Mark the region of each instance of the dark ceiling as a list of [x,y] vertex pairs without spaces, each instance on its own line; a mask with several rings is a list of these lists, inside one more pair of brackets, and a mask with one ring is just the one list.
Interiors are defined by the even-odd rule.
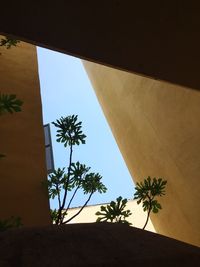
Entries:
[[200,89],[200,77],[199,73],[200,67],[200,1],[165,1],[103,0],[99,1],[89,0],[61,0],[53,1],[20,0],[16,1],[4,1],[1,5],[0,28],[0,33],[9,34],[35,44],[99,63],[162,80],[196,89]]

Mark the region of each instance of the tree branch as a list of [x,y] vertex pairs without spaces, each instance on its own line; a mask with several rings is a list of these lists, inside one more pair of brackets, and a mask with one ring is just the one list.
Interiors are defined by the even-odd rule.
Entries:
[[71,203],[73,200],[77,192],[80,187],[78,185],[74,192],[72,196],[66,209],[66,213],[67,212],[71,204]]
[[58,198],[59,208],[60,210],[61,204],[60,193],[59,188],[57,183],[56,185],[56,189],[58,193]]
[[68,169],[67,178],[65,191],[62,204],[59,209],[58,212],[58,216],[56,222],[56,224],[59,224],[59,221],[61,224],[63,219],[62,216],[62,211],[64,208],[67,196],[69,182],[70,174],[71,166],[72,162],[72,158],[73,148],[72,141],[71,139],[70,146],[70,153],[69,162]]
[[85,203],[77,213],[70,218],[64,222],[61,223],[64,224],[65,224],[72,220],[74,218],[81,213],[82,209],[83,210],[90,200],[92,195],[94,192],[93,191],[91,192],[89,197]]

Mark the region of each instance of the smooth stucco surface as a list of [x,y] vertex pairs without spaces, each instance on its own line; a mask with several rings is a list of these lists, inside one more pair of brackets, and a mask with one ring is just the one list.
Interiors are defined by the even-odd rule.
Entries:
[[157,232],[186,242],[200,246],[200,231],[199,227],[200,223],[200,187],[199,183],[200,173],[200,125],[199,121],[200,115],[200,92],[147,78],[102,66],[94,63],[84,62],[84,64],[97,96],[124,158],[131,174],[135,181],[139,181],[148,176],[155,177],[161,177],[168,180],[166,196],[161,199],[163,210],[156,216],[151,216],[152,221]]
[[20,216],[24,225],[27,226],[46,225],[50,223],[49,206],[47,195],[42,186],[42,181],[46,180],[46,174],[45,151],[40,92],[36,50],[35,46],[21,42],[18,46],[10,49],[0,47],[0,92],[8,94],[16,94],[17,98],[21,99],[24,103],[22,107],[22,112],[16,113],[11,115],[7,114],[0,117],[1,123],[1,140],[0,153],[4,154],[7,156],[0,160],[1,167],[0,176],[1,181],[0,192],[0,219],[4,219],[13,216]]

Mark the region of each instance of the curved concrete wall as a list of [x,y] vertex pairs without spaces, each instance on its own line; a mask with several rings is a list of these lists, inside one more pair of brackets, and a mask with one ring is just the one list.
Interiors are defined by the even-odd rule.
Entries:
[[48,198],[43,189],[42,183],[46,178],[47,174],[46,169],[45,156],[44,137],[41,106],[40,89],[38,74],[36,47],[22,42],[15,48],[7,49],[0,46],[0,93],[16,94],[19,99],[23,100],[22,112],[16,113],[12,115],[7,114],[0,117],[1,123],[1,140],[0,153],[4,154],[7,156],[0,160],[1,168],[1,173],[0,177],[1,181],[0,192],[0,219],[8,218],[11,216],[21,216],[23,225],[28,226],[45,225],[50,223],[50,216]]
[[151,218],[157,232],[186,242],[200,246],[200,231],[199,227],[200,223],[200,186],[199,182],[200,176],[200,92],[139,76],[85,61],[84,65],[88,74],[100,103],[131,174],[135,181],[139,181],[148,176],[165,178],[168,182],[167,187],[167,195],[160,200],[164,209],[157,215],[152,215]]

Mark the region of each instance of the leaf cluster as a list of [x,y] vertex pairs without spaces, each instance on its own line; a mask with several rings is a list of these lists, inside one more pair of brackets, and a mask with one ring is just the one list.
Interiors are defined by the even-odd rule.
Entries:
[[23,102],[15,97],[17,96],[13,94],[7,95],[9,94],[0,94],[0,115],[7,112],[12,114],[12,113],[16,112],[20,112],[21,111],[21,107],[23,103]]
[[[52,220],[57,224],[63,224],[68,222],[80,213],[90,200],[93,193],[97,192],[101,193],[105,193],[107,189],[101,180],[102,176],[98,173],[90,172],[90,167],[87,167],[86,165],[79,162],[73,162],[72,159],[73,150],[73,146],[83,144],[85,144],[86,135],[82,131],[82,122],[78,120],[78,115],[70,115],[72,116],[62,117],[58,120],[52,123],[57,129],[57,142],[62,143],[65,147],[69,147],[69,162],[68,167],[65,171],[65,168],[59,168],[49,175],[47,183],[48,193],[50,198],[54,199],[56,197],[58,201],[58,210],[52,210],[51,213]],[[74,198],[80,189],[85,194],[89,194],[88,198],[77,213],[70,218],[66,220],[63,219],[67,214],[67,212]],[[68,199],[69,195],[68,194],[69,191],[71,191],[72,195],[70,199]]]
[[7,37],[3,38],[0,40],[0,46],[4,46],[8,49],[9,49],[14,46],[14,47],[18,46],[16,45],[21,41]]
[[128,217],[132,214],[130,211],[131,210],[125,210],[127,202],[127,199],[123,199],[121,196],[117,198],[116,201],[111,201],[110,205],[102,206],[100,208],[101,211],[96,212],[96,215],[99,216],[96,221],[99,222],[109,222],[114,223],[112,222],[120,223],[124,223],[130,225],[132,224],[125,219]]
[[[16,95],[10,94],[11,95],[4,94],[0,94],[0,115],[2,115],[6,113],[12,113],[21,111],[21,107],[23,103],[22,101],[16,98]],[[0,154],[0,159],[4,157],[6,156],[4,154]]]
[[71,164],[69,175],[65,172],[65,168],[61,169],[59,168],[49,175],[49,178],[47,182],[48,183],[48,187],[49,197],[53,199],[60,194],[62,190],[72,191],[72,190],[77,188],[82,189],[84,194],[92,193],[97,192],[101,193],[105,193],[107,189],[103,183],[101,181],[102,177],[99,173],[95,173],[89,172],[90,170],[91,169],[84,164],[79,163],[81,162],[77,162]]
[[98,173],[90,173],[85,176],[86,177],[82,180],[81,185],[81,186],[83,190],[84,194],[93,193],[95,192],[104,193],[108,190],[107,189],[103,183],[101,182],[102,176]]
[[151,179],[150,175],[149,177],[142,182],[137,183],[135,189],[136,191],[134,195],[134,199],[137,199],[137,204],[139,204],[142,202],[144,212],[145,211],[151,211],[151,209],[153,213],[157,213],[160,209],[162,209],[161,205],[154,197],[166,195],[165,194],[165,187],[167,183],[167,181],[160,178],[156,179],[156,178]]
[[78,116],[76,115],[71,115],[73,116],[62,117],[58,120],[55,121],[57,122],[53,122],[53,125],[58,128],[57,133],[57,142],[59,142],[63,143],[65,147],[74,145],[85,144],[85,141],[86,135],[84,135],[81,129],[82,125],[82,122],[78,122]]
[[[57,219],[58,219],[59,213],[57,209],[51,210],[53,209],[50,209],[50,213],[51,219],[53,223],[56,223]],[[66,210],[62,210],[62,214],[61,215],[63,219],[66,215],[67,217],[67,213]]]
[[17,228],[21,226],[22,226],[21,218],[20,217],[16,217],[12,216],[10,218],[2,220],[0,220],[0,231],[4,231],[9,229],[12,228]]
[[55,170],[49,175],[49,179],[47,180],[47,184],[48,188],[49,198],[50,198],[54,199],[61,191],[64,187],[67,177],[65,173],[65,168],[57,168],[59,169]]

